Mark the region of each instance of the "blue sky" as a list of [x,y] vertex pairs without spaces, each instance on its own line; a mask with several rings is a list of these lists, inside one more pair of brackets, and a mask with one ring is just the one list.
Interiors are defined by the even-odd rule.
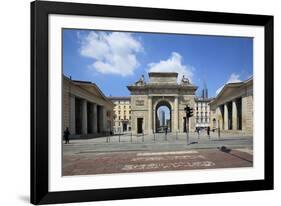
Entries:
[[138,80],[143,73],[148,80],[147,72],[152,71],[167,71],[180,73],[179,78],[184,75],[190,79],[192,83],[199,87],[197,91],[200,95],[205,81],[209,92],[209,97],[214,97],[219,91],[225,83],[242,81],[249,78],[253,73],[253,38],[248,38],[215,36],[187,35],[132,32],[118,32],[86,30],[63,29],[63,72],[66,76],[70,76],[76,80],[92,81],[98,85],[105,95],[120,96],[128,96],[129,92],[126,86],[131,84]]

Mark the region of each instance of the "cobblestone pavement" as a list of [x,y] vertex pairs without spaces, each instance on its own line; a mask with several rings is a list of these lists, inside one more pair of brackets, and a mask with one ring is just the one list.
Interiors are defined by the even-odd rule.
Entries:
[[[217,168],[251,167],[253,164],[253,142],[252,137],[234,137],[230,136],[218,138],[213,136],[209,139],[206,135],[202,135],[198,138],[195,134],[191,136],[187,145],[186,134],[169,134],[166,138],[164,134],[137,136],[131,136],[129,133],[124,135],[81,140],[73,140],[67,145],[63,144],[63,175],[76,175],[99,174],[134,172],[163,171],[168,170],[212,169]],[[220,148],[224,145],[228,150],[221,151]]]

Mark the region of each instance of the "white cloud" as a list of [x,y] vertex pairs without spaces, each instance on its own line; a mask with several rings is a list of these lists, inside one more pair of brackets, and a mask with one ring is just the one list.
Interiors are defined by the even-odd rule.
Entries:
[[81,56],[87,57],[93,60],[93,63],[89,66],[96,71],[105,74],[114,74],[124,76],[133,75],[134,71],[139,65],[136,55],[143,50],[141,43],[129,33],[119,32],[96,32],[92,31],[86,35],[82,35],[78,32],[78,37],[80,41],[80,46],[79,51]]
[[191,71],[195,69],[182,64],[182,57],[179,53],[175,52],[172,52],[170,57],[166,60],[160,60],[160,62],[156,63],[152,63],[148,64],[149,70],[148,68],[148,72],[176,72],[180,75],[178,75],[178,79],[181,79],[183,74],[184,75],[192,82],[193,72]]
[[238,74],[232,73],[229,78],[227,82],[222,86],[218,89],[217,88],[216,94],[218,95],[225,85],[225,84],[232,83],[241,82],[240,77],[240,75]]

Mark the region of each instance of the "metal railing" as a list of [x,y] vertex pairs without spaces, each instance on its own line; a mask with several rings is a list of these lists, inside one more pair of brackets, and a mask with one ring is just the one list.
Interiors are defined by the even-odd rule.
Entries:
[[[148,134],[150,135],[143,133],[134,134],[131,132],[123,133],[121,132],[111,135],[108,133],[106,133],[106,143],[117,143],[115,142],[122,143],[141,143],[139,142],[146,143],[167,142],[171,142],[184,141],[185,137],[185,133],[181,133],[177,131],[176,132],[160,133],[152,132],[152,134]],[[193,136],[196,137],[197,134],[195,132]]]

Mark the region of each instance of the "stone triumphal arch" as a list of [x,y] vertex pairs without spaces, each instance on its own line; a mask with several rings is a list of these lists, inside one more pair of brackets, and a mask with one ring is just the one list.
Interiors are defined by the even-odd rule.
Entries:
[[[156,113],[159,106],[163,105],[168,107],[170,111],[170,121],[169,123],[171,132],[184,132],[186,123],[184,107],[187,105],[194,107],[195,102],[194,97],[197,87],[191,84],[189,80],[183,76],[179,84],[177,81],[178,73],[172,72],[151,72],[148,74],[149,78],[147,82],[146,82],[143,76],[136,82],[132,85],[128,86],[128,88],[131,93],[131,121],[132,133],[135,134],[141,133],[148,134],[152,134],[153,132],[157,132],[157,124],[158,118]],[[191,131],[195,130],[195,125],[194,116],[190,120],[189,128]]]

